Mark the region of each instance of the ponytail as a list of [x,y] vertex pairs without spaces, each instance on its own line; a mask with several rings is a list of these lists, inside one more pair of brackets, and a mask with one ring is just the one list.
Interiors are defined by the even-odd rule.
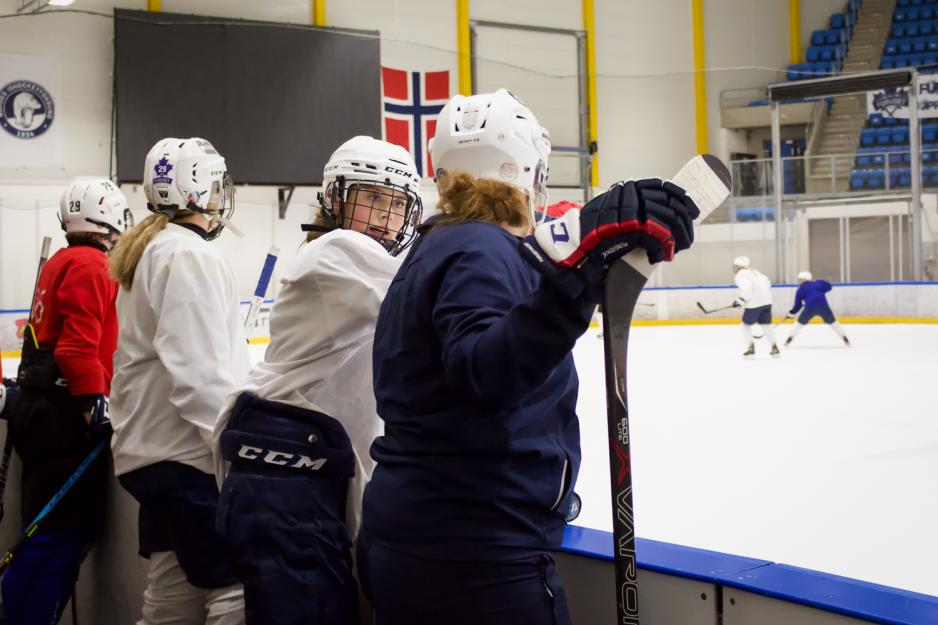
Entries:
[[137,266],[146,247],[153,238],[166,227],[170,220],[169,216],[161,211],[149,216],[140,223],[122,235],[110,255],[110,276],[126,290],[130,291]]

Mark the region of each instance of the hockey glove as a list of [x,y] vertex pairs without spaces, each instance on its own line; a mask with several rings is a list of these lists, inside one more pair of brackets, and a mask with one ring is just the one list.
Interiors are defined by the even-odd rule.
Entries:
[[656,179],[646,179],[637,181],[619,182],[580,209],[571,209],[558,219],[540,224],[532,235],[522,242],[521,252],[527,260],[571,298],[579,297],[585,290],[600,286],[605,270],[611,263],[636,247],[645,248],[650,263],[673,260],[675,253],[688,248],[693,243],[693,221],[699,214],[698,208],[679,186]]
[[15,406],[19,389],[14,380],[3,378],[0,387],[0,418],[7,419],[12,412],[14,406]]
[[111,436],[112,431],[111,423],[109,418],[108,409],[109,405],[108,398],[103,395],[85,395],[78,397],[79,405],[89,427],[94,433],[103,437]]

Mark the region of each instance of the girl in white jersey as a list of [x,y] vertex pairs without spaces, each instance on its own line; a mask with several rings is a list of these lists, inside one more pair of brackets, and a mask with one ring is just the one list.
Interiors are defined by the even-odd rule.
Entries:
[[228,550],[214,528],[218,491],[213,472],[212,437],[217,416],[226,398],[248,374],[249,362],[233,274],[219,252],[209,243],[221,233],[233,211],[233,186],[224,160],[207,140],[169,138],[156,143],[147,156],[143,181],[148,208],[154,213],[122,238],[111,257],[111,273],[121,286],[117,301],[120,325],[110,408],[114,435],[112,441],[115,471],[121,483],[139,503],[139,553],[148,560],[148,585],[144,598],[142,625],[173,623],[179,625],[236,625],[244,622],[243,591],[234,573]]
[[764,333],[771,345],[770,356],[779,357],[779,351],[772,326],[772,310],[771,283],[768,277],[756,270],[751,268],[749,258],[744,256],[734,259],[733,265],[735,274],[735,283],[739,290],[739,294],[733,303],[733,307],[743,307],[742,327],[747,348],[743,355],[748,358],[754,355],[755,349],[752,331],[752,326],[758,324],[763,327]]
[[360,524],[362,491],[375,466],[368,449],[383,430],[376,413],[372,382],[372,342],[379,307],[401,261],[394,257],[411,243],[423,209],[417,191],[419,179],[411,157],[404,148],[360,135],[339,146],[325,167],[319,223],[303,228],[319,231],[284,271],[281,289],[270,316],[271,342],[263,361],[253,369],[246,384],[230,397],[216,428],[220,452],[216,472],[223,482],[217,525],[233,548],[237,573],[244,587],[247,625],[357,625],[357,585],[353,577],[350,546]]

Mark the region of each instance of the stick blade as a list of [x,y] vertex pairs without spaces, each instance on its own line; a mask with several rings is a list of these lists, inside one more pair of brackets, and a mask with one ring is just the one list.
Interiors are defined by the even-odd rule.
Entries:
[[703,220],[714,210],[730,195],[732,186],[732,178],[730,172],[724,163],[711,154],[702,154],[696,156],[687,162],[671,181],[684,189],[697,205],[700,211],[699,221]]

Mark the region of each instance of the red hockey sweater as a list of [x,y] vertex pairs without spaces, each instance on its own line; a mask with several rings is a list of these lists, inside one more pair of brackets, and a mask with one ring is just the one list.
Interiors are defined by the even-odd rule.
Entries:
[[56,362],[67,381],[71,395],[109,394],[118,330],[115,302],[119,286],[108,275],[108,259],[104,252],[91,246],[77,245],[60,250],[50,258],[42,270],[37,290],[32,324],[41,347],[53,348]]

